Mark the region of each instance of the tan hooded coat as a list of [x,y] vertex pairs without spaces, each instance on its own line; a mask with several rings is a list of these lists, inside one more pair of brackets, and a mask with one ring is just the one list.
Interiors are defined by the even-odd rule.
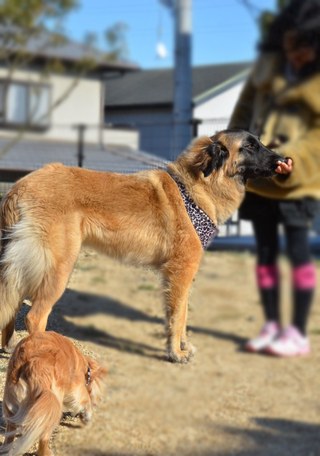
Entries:
[[286,157],[292,157],[294,164],[293,172],[288,176],[277,176],[276,178],[248,180],[247,190],[269,198],[282,199],[295,199],[307,196],[320,199],[320,72],[294,84],[289,84],[287,79],[277,71],[279,64],[275,55],[271,54],[264,54],[257,62],[251,76],[247,82],[240,97],[228,127],[237,127],[247,129],[259,135],[263,143],[267,145],[274,143],[278,144],[276,151]]

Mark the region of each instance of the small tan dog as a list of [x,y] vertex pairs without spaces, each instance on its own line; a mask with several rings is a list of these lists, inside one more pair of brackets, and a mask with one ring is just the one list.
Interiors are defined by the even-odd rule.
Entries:
[[85,424],[89,422],[92,416],[92,408],[101,393],[102,380],[106,373],[105,369],[92,359],[83,355],[73,344],[69,339],[54,332],[37,332],[23,339],[16,347],[9,362],[3,401],[3,415],[7,424],[4,445],[0,447],[0,454],[8,454],[12,456],[21,455],[28,451],[35,442],[39,440],[38,456],[52,456],[53,454],[49,447],[49,442],[54,429],[59,423],[63,412],[69,411],[73,415],[80,415],[81,421]]
[[202,257],[203,250],[217,230],[217,226],[225,221],[241,203],[245,192],[245,183],[248,178],[272,176],[283,158],[261,144],[257,137],[241,130],[226,130],[209,137],[198,138],[173,162],[168,165],[167,170],[151,170],[128,175],[106,172],[100,172],[56,164],[51,164],[28,175],[17,182],[3,199],[0,208],[1,241],[0,264],[0,328],[2,332],[2,347],[10,352],[15,345],[14,330],[15,319],[24,299],[29,298],[33,305],[26,318],[26,325],[29,333],[45,330],[52,307],[61,296],[65,289],[82,245],[90,246],[112,257],[137,265],[152,267],[162,274],[165,293],[165,302],[167,326],[167,349],[169,359],[176,362],[187,362],[193,354],[193,348],[187,339],[188,294]]

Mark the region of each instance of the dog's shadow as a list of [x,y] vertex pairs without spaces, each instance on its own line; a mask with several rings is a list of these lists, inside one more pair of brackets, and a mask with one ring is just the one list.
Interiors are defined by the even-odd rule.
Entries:
[[[163,348],[159,342],[159,346],[153,346],[143,343],[136,342],[127,338],[119,336],[115,336],[106,330],[98,328],[91,324],[85,325],[76,324],[68,317],[83,317],[84,321],[87,316],[94,315],[104,314],[134,322],[143,321],[147,321],[164,326],[164,320],[160,318],[149,316],[143,312],[135,309],[111,298],[88,293],[84,293],[67,289],[63,296],[56,304],[53,308],[48,321],[47,330],[53,330],[66,336],[74,338],[81,341],[88,341],[120,351],[160,360],[165,360],[165,353]],[[19,331],[25,330],[25,326],[24,319],[30,309],[30,306],[24,304],[20,310],[16,320],[16,329]]]
[[[83,341],[90,341],[103,346],[116,350],[155,359],[161,360],[165,359],[164,345],[165,335],[165,323],[164,319],[159,317],[150,315],[144,311],[136,309],[124,303],[109,297],[67,289],[63,296],[53,308],[52,312],[49,317],[47,329],[56,331],[70,337]],[[159,327],[154,333],[154,337],[157,345],[153,346],[145,343],[133,341],[128,338],[117,336],[108,331],[104,328],[100,329],[91,324],[85,325],[76,324],[71,318],[74,317],[83,317],[85,322],[85,317],[103,314],[108,315],[118,319],[131,321],[133,325],[140,322],[147,322]],[[188,327],[191,332],[222,340],[229,340],[236,345],[239,351],[246,340],[236,334],[222,331],[213,328],[209,328],[192,325]],[[29,306],[23,305],[17,319],[16,330],[25,330],[24,319],[29,310]],[[141,332],[137,324],[137,333]],[[160,337],[163,341],[159,341]]]

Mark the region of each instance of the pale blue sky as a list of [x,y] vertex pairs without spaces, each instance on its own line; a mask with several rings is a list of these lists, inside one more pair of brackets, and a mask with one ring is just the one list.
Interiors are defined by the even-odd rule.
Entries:
[[[104,48],[103,31],[117,22],[127,23],[128,27],[126,35],[129,51],[129,59],[144,68],[154,68],[169,67],[173,65],[174,50],[173,35],[173,19],[169,9],[161,4],[160,0],[78,0],[81,6],[68,17],[65,26],[70,37],[81,41],[87,32],[94,32],[99,38],[99,46]],[[255,49],[258,37],[258,30],[255,20],[261,10],[267,9],[275,10],[276,0],[250,0],[246,2],[242,0],[193,0],[192,15],[193,40],[192,47],[192,60],[195,65],[253,60],[255,56]],[[168,57],[162,60],[156,57],[156,46],[159,41],[163,42],[168,51]],[[249,10],[243,4],[248,3],[254,6]]]

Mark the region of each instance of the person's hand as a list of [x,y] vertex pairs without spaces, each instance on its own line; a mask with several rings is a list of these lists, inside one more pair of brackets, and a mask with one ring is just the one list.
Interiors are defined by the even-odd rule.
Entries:
[[291,173],[293,169],[293,162],[291,158],[287,158],[286,161],[287,162],[281,161],[277,161],[278,165],[275,171],[278,174],[286,175]]

